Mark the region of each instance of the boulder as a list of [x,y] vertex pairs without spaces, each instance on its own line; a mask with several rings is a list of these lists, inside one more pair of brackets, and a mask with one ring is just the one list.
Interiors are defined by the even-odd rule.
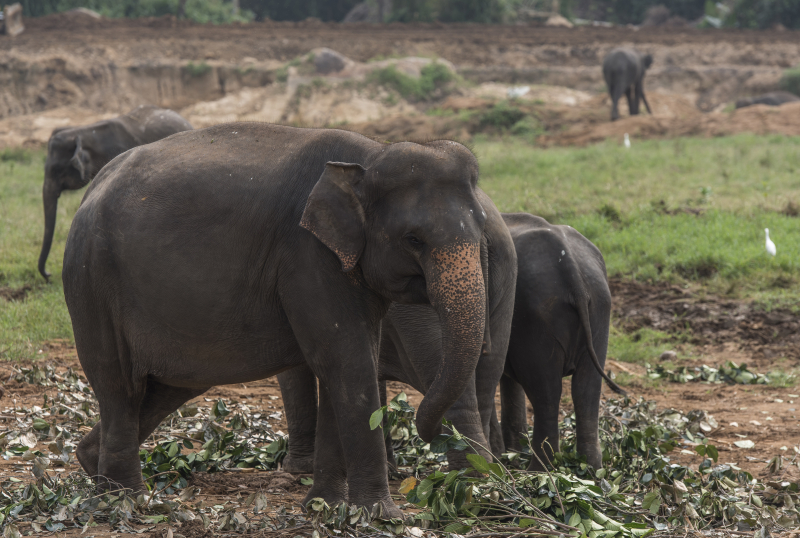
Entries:
[[3,33],[12,37],[18,35],[24,31],[24,26],[22,20],[22,5],[18,2],[4,7],[3,14]]

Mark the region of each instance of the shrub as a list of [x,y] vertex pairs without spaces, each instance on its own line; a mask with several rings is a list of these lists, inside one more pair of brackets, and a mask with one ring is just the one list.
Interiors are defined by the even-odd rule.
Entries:
[[437,92],[442,93],[446,86],[455,80],[456,76],[443,64],[437,62],[433,62],[421,68],[421,74],[418,79],[400,72],[393,64],[385,68],[373,71],[369,76],[369,80],[380,85],[393,90],[409,101],[423,101],[438,97]]
[[785,70],[779,83],[781,89],[792,93],[796,95],[800,96],[800,66],[794,68]]
[[522,110],[509,104],[505,101],[501,101],[485,112],[480,119],[480,125],[483,127],[494,127],[501,130],[509,129],[522,120],[527,115]]
[[30,152],[22,148],[16,147],[18,148],[6,148],[0,152],[0,161],[5,162],[23,163],[26,164],[30,163],[32,159]]
[[197,64],[190,62],[185,66],[186,72],[193,77],[200,77],[208,73],[212,69],[209,65],[203,61]]
[[800,28],[800,3],[796,0],[737,0],[725,20],[725,25],[741,28],[754,28],[767,29],[779,23],[788,28],[796,29]]

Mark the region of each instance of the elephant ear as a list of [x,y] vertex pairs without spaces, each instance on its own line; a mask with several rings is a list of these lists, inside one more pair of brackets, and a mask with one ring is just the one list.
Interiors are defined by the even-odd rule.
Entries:
[[643,65],[645,69],[649,69],[651,66],[653,62],[653,58],[651,54],[645,54],[642,58]]
[[337,255],[341,262],[343,271],[348,272],[355,267],[363,251],[365,244],[365,217],[362,205],[354,189],[363,178],[366,170],[359,164],[328,162],[320,178],[310,194],[301,220],[300,225],[311,232],[324,244]]
[[70,161],[70,164],[79,172],[82,182],[86,183],[90,159],[89,153],[82,148],[82,141],[80,135],[76,139],[76,148],[73,156]]

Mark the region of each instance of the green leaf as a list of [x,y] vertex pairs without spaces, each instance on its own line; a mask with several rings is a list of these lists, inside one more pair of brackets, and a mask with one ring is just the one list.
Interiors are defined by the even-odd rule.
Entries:
[[488,462],[482,455],[478,454],[467,454],[466,457],[469,462],[476,471],[486,474],[491,474],[491,469]]
[[419,483],[415,490],[418,498],[423,501],[427,500],[431,496],[434,487],[434,483],[428,478],[426,478]]
[[386,406],[382,406],[373,413],[370,418],[369,422],[371,430],[373,430],[380,426],[382,427],[382,423],[385,411],[386,411]]

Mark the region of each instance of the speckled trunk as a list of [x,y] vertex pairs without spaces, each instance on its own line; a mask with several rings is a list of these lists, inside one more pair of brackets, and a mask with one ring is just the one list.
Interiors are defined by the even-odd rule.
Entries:
[[433,249],[429,257],[423,263],[427,283],[427,291],[432,305],[438,313],[442,328],[443,359],[441,368],[419,408],[417,419],[418,432],[425,441],[430,441],[439,431],[440,422],[445,413],[461,395],[475,370],[480,354],[484,337],[486,301],[484,277],[481,267],[480,245],[476,243],[457,242],[445,247]]
[[40,255],[38,263],[38,269],[40,273],[45,279],[49,280],[50,273],[47,272],[45,266],[52,244],[56,219],[58,200],[61,193],[61,188],[56,182],[49,178],[45,180],[43,188],[43,198],[45,222],[45,228],[43,241]]

